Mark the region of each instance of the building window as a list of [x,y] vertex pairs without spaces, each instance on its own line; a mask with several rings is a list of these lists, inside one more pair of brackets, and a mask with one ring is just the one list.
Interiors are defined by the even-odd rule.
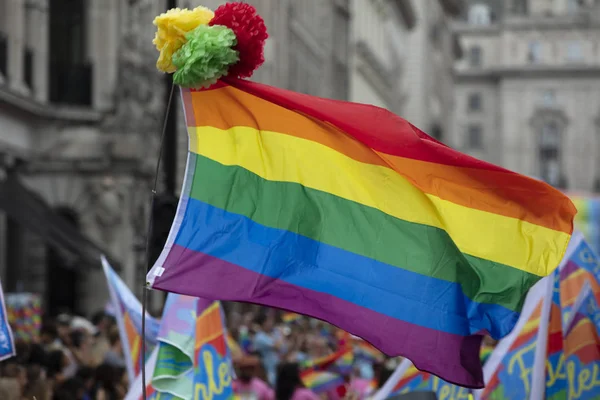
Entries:
[[483,148],[483,134],[481,126],[477,124],[470,124],[467,129],[467,148],[470,150],[479,150]]
[[480,46],[476,45],[475,45],[470,48],[469,53],[469,63],[472,67],[476,67],[481,66],[482,60],[482,50]]
[[475,92],[477,93],[471,93],[468,97],[468,110],[471,111],[481,111],[482,109],[482,98],[481,93]]
[[530,42],[528,48],[528,61],[531,63],[536,63],[540,61],[541,59],[541,54],[542,50],[541,43],[534,41],[535,42]]
[[560,147],[561,141],[559,129],[557,122],[553,121],[549,121],[542,125],[539,143],[539,150],[541,177],[545,182],[557,187],[561,185],[560,151]]
[[87,55],[87,1],[81,0],[49,0],[49,55],[50,101],[54,103],[69,105],[90,106],[92,97],[92,70]]
[[580,61],[583,59],[583,55],[582,46],[580,42],[571,42],[567,44],[567,60],[570,61]]

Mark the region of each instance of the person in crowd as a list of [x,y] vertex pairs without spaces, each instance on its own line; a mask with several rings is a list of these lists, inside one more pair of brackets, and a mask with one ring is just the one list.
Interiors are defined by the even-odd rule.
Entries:
[[83,382],[79,378],[74,377],[69,379],[58,386],[55,391],[53,396],[53,400],[85,400],[85,390]]
[[116,325],[113,318],[112,318],[103,311],[100,311],[93,316],[92,321],[97,330],[97,335],[96,333],[92,349],[92,366],[99,366],[104,360],[108,351],[110,350],[109,333]]
[[13,378],[0,377],[0,399],[5,400],[23,400],[22,395],[19,390],[19,384],[17,380]]
[[272,317],[261,314],[255,319],[254,324],[255,336],[254,334],[253,347],[260,354],[267,376],[268,382],[272,385],[276,382],[276,376],[277,366],[279,362],[279,352],[283,344],[281,340],[276,338],[273,331],[274,325]]
[[257,371],[260,366],[260,361],[258,357],[252,356],[244,356],[236,362],[237,378],[233,383],[234,393],[242,400],[274,400],[274,393],[267,383],[257,377]]
[[62,344],[59,338],[57,325],[52,321],[46,320],[42,325],[40,331],[40,342],[43,347],[47,351],[53,350],[57,348],[62,348]]
[[275,391],[275,400],[320,400],[320,398],[313,392],[305,387],[300,376],[300,369],[298,363],[283,363],[278,366],[277,373],[277,379]]
[[124,369],[108,364],[103,364],[96,368],[95,380],[96,378],[96,385],[91,395],[94,400],[122,400],[125,395],[122,385],[122,376],[124,372]]
[[78,368],[81,367],[90,365],[92,360],[91,361],[92,338],[87,331],[78,329],[71,331],[70,336],[70,341],[71,343],[70,350],[74,360]]
[[51,387],[49,385],[45,377],[45,371],[42,366],[43,364],[38,364],[30,362],[30,363],[27,369],[27,384],[24,391],[24,397],[28,399],[46,400],[50,400]]
[[82,400],[96,400],[92,398],[92,393],[94,389],[95,379],[95,369],[91,367],[83,367],[78,369],[76,377],[82,382],[84,389],[84,394]]
[[25,368],[15,362],[10,362],[3,366],[2,371],[2,377],[8,381],[16,382],[16,386],[9,382],[9,386],[17,387],[16,388],[19,398],[22,398],[24,393],[25,388],[27,385],[27,373]]
[[108,351],[105,355],[104,362],[106,364],[117,367],[125,367],[125,362],[123,350],[120,337],[119,331],[117,327],[113,327],[109,334],[109,343],[110,347]]

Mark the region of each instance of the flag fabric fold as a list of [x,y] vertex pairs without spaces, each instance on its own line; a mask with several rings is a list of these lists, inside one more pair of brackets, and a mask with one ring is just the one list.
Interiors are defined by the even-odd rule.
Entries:
[[[142,305],[129,288],[112,268],[109,264],[106,258],[102,257],[102,261],[103,269],[106,277],[115,316],[119,330],[122,345],[124,350],[126,367],[130,382],[133,382],[140,372],[143,365],[144,354],[142,354]],[[160,324],[161,323],[146,312],[146,334],[145,338],[146,342],[146,359],[148,359],[157,342],[157,338]]]
[[158,353],[155,367],[151,376],[153,386],[157,392],[169,394],[182,399],[193,399],[194,361],[194,349],[196,341],[196,328],[198,299],[191,297],[170,293],[165,304],[158,336]]
[[163,252],[147,277],[152,288],[217,300],[244,301],[282,308],[325,320],[367,340],[386,354],[407,356],[417,366],[451,382],[470,387],[482,387],[483,381],[479,355],[482,331],[498,339],[507,335],[517,323],[527,290],[557,267],[569,241],[575,209],[568,198],[548,185],[458,153],[431,138],[401,118],[376,107],[317,98],[237,79],[228,79],[207,90],[181,90],[190,140],[188,162],[178,212]]

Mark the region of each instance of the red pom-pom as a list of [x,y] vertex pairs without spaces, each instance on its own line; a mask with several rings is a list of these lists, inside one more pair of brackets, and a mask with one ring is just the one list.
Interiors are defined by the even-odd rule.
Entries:
[[237,38],[237,44],[233,49],[239,51],[239,62],[232,66],[229,70],[229,76],[244,78],[249,78],[257,68],[261,66],[264,62],[264,50],[265,42],[268,37],[267,30],[263,19],[257,13],[255,7],[246,3],[234,2],[236,3],[227,3],[216,9],[214,17],[209,24],[210,26],[219,25],[225,26],[233,31]]

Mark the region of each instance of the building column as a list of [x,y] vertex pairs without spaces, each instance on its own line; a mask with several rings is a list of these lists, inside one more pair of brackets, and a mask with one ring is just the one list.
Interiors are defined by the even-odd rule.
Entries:
[[8,11],[9,19],[8,21],[9,29],[7,29],[8,37],[8,62],[7,71],[9,88],[14,91],[21,94],[27,94],[29,91],[24,82],[24,54],[26,37],[25,26],[25,0],[12,0],[8,2]]
[[49,0],[36,0],[32,2],[35,5],[32,11],[33,14],[32,19],[34,26],[29,29],[33,29],[33,43],[29,44],[34,53],[33,70],[34,96],[37,101],[43,103],[47,103],[48,99],[49,50]]

